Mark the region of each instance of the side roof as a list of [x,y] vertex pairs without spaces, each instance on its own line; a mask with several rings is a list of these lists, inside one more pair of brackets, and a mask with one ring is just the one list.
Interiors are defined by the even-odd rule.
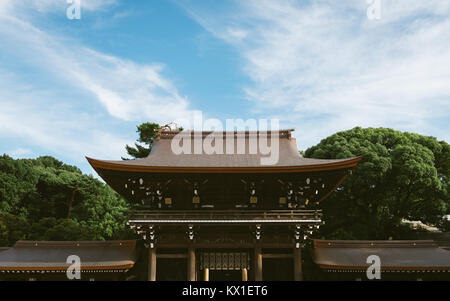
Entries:
[[12,247],[0,253],[0,271],[65,271],[70,264],[66,262],[69,255],[76,255],[80,257],[81,265],[81,270],[128,270],[134,266],[136,258],[136,241],[132,240],[124,241],[19,241]]
[[[343,159],[317,159],[303,158],[299,153],[295,138],[290,137],[292,130],[283,130],[279,131],[270,131],[266,133],[254,132],[222,132],[218,133],[208,132],[178,132],[172,131],[162,132],[159,138],[154,141],[151,152],[147,158],[132,160],[101,160],[86,158],[95,170],[100,169],[139,172],[280,172],[313,171],[333,170],[354,167],[361,161],[362,157]],[[195,151],[196,138],[202,145],[207,144],[217,145],[219,153],[208,154],[203,147]],[[265,165],[262,160],[272,156],[260,146],[260,142],[268,146],[277,158],[275,164]],[[191,146],[186,147],[187,153],[175,154],[173,147],[183,146],[185,142]],[[260,141],[265,133],[268,141]]]
[[367,270],[368,266],[367,259],[369,255],[376,255],[380,257],[381,263],[381,270],[388,271],[408,270],[413,271],[450,271],[450,251],[440,248],[435,242],[430,240],[378,241],[366,241],[324,240],[314,240],[313,257],[314,262],[321,268],[327,270],[350,271],[354,270],[363,271]]

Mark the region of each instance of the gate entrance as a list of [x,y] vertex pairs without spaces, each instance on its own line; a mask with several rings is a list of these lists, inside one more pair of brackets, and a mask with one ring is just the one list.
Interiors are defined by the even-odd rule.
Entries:
[[212,281],[242,281],[242,274],[241,270],[213,270],[209,272],[209,280]]
[[209,281],[209,280],[216,281],[248,281],[248,271],[250,268],[250,257],[249,252],[243,252],[231,251],[227,252],[214,251],[210,252],[200,252],[200,268],[202,276],[202,280]]

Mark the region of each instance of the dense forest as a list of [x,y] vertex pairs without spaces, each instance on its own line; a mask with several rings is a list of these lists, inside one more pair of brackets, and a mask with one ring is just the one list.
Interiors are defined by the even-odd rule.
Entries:
[[[331,239],[401,239],[414,238],[417,231],[402,223],[402,219],[418,220],[446,231],[450,230],[449,222],[443,217],[450,212],[450,145],[435,138],[383,128],[357,128],[340,132],[322,140],[319,144],[306,150],[302,155],[312,158],[347,158],[363,155],[363,160],[350,177],[326,200],[321,203],[326,223],[320,230],[319,237]],[[45,156],[34,159],[14,159],[6,155],[0,156],[0,246],[10,246],[20,239],[37,240],[90,240],[135,239],[135,235],[126,226],[129,204],[108,186],[92,176],[83,174],[77,167],[68,165],[52,157]],[[143,158],[149,153],[159,125],[152,123],[143,123],[137,129],[139,137],[134,147],[126,146],[127,153],[133,158]]]
[[421,222],[434,226],[443,231],[450,231],[450,223],[444,216],[450,214],[450,145],[444,141],[439,141],[435,138],[407,132],[402,132],[387,128],[357,128],[334,134],[324,139],[317,145],[306,150],[303,156],[314,158],[348,158],[363,155],[363,159],[352,175],[345,180],[342,185],[321,204],[324,214],[325,226],[321,228],[320,237],[332,239],[415,239],[418,233],[403,223],[402,219]]
[[134,238],[133,234],[126,226],[127,215],[129,204],[109,187],[94,177],[83,174],[77,167],[64,164],[53,157],[46,156],[35,159],[14,159],[4,154],[0,159],[0,246],[10,246],[20,239],[37,240],[101,240]]

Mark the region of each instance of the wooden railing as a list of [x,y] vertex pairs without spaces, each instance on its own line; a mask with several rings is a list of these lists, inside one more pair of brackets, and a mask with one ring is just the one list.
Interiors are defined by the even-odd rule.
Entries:
[[131,214],[131,220],[237,220],[235,221],[244,220],[289,220],[312,219],[319,219],[322,215],[321,210],[240,210],[186,210],[182,211],[166,210],[148,210],[143,211],[133,211]]

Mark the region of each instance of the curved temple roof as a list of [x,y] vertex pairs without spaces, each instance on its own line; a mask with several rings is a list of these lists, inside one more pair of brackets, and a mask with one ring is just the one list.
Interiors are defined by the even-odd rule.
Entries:
[[[147,158],[132,160],[120,160],[114,161],[86,158],[95,170],[100,169],[141,172],[233,172],[302,172],[332,170],[355,167],[363,157],[330,160],[303,158],[298,151],[295,138],[291,137],[291,130],[267,131],[265,135],[259,132],[222,132],[218,134],[211,132],[163,132],[158,139],[154,141],[151,152]],[[220,151],[217,153],[208,154],[203,147],[196,153],[194,147],[196,142],[200,145],[211,145]],[[275,157],[274,164],[264,165],[264,158]],[[186,153],[177,154],[173,151],[185,146],[186,142]],[[260,140],[265,136],[267,140]],[[261,150],[266,147],[265,151]]]
[[0,253],[0,271],[64,271],[68,268],[67,257],[71,255],[76,255],[80,257],[81,263],[80,270],[128,270],[134,266],[136,258],[136,241],[131,240],[125,241],[19,241],[12,247]]
[[368,267],[367,258],[371,255],[376,255],[380,257],[381,265],[381,270],[388,271],[406,270],[419,271],[450,270],[450,251],[440,248],[434,241],[426,240],[410,241],[406,240],[402,241],[355,241],[333,240],[314,240],[313,260],[322,269],[343,271],[354,270],[365,271]]

